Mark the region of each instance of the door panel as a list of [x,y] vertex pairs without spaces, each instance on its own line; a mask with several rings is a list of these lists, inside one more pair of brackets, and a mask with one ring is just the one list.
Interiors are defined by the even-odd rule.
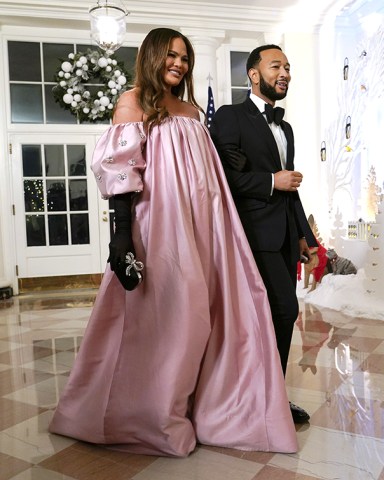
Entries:
[[15,209],[15,232],[18,272],[19,278],[99,273],[104,270],[110,233],[110,219],[108,202],[101,199],[93,174],[90,168],[90,162],[96,139],[94,135],[65,135],[20,134],[11,137],[12,151],[11,163],[12,167],[13,193]]

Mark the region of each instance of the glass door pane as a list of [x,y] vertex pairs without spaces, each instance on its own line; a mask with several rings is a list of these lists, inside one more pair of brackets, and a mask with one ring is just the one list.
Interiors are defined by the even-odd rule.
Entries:
[[31,133],[9,136],[13,152],[11,160],[15,210],[15,234],[19,278],[25,278],[100,273],[104,271],[108,254],[110,220],[108,214],[108,202],[101,199],[94,176],[90,168],[90,162],[95,146],[96,138],[94,134],[59,134],[55,135]]
[[[71,245],[72,243],[79,244],[86,244],[90,242],[89,228],[87,183],[85,163],[85,145],[62,144],[60,145],[22,145],[25,219],[27,235],[27,246]],[[33,235],[33,225],[39,226],[39,235]],[[33,212],[39,218],[34,221]],[[72,233],[72,227],[76,229]]]

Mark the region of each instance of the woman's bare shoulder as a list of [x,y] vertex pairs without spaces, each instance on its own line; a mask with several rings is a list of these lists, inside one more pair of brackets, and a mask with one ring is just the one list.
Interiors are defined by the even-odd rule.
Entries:
[[191,103],[182,101],[180,107],[180,112],[183,116],[187,116],[193,118],[200,121],[200,117],[199,110],[193,105]]
[[133,89],[123,93],[119,98],[116,106],[113,118],[113,123],[116,124],[120,123],[139,122],[143,120],[143,112],[139,104],[138,100],[137,89]]

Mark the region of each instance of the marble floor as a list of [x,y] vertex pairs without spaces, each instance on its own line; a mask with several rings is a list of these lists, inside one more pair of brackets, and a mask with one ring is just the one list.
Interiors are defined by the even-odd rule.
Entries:
[[95,296],[95,290],[77,290],[64,293],[44,293],[37,295],[25,295],[0,301],[0,480],[9,480],[281,480],[337,479],[348,480],[384,480],[384,322],[350,317],[335,311],[320,309],[303,303],[295,329],[286,382],[290,400],[305,408],[311,415],[310,424],[296,426],[300,449],[297,454],[278,454],[240,451],[200,446],[185,460],[126,454],[107,450],[59,436],[48,434],[47,427],[76,354]]

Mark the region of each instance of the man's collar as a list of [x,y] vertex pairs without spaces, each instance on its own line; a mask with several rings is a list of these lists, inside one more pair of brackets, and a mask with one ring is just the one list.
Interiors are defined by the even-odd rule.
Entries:
[[260,111],[260,112],[264,112],[265,106],[266,101],[262,99],[253,93],[252,94],[251,92],[249,97],[256,106]]

